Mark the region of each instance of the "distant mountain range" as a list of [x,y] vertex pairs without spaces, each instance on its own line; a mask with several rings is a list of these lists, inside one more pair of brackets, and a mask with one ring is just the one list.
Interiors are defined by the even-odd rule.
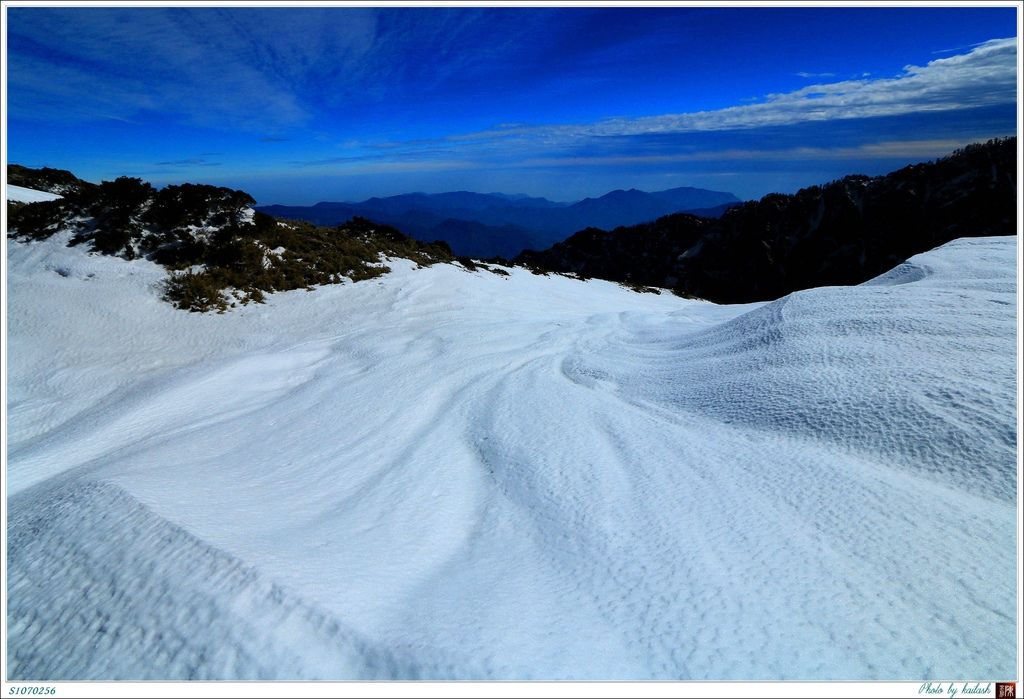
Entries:
[[807,287],[858,284],[887,271],[912,256],[960,237],[1016,234],[1016,138],[1006,138],[969,146],[935,162],[913,165],[880,177],[852,175],[824,185],[803,189],[792,195],[774,194],[732,207],[717,220],[679,213],[652,222],[608,231],[590,227],[542,252],[527,251],[516,260],[539,269],[571,273],[637,285],[670,288],[680,293],[723,303],[735,303],[770,300]]
[[734,194],[688,187],[682,187],[658,192],[646,192],[634,189],[613,191],[597,198],[588,198],[572,203],[555,202],[541,198],[496,193],[484,194],[464,191],[435,194],[414,193],[382,198],[375,197],[361,202],[321,202],[313,206],[270,205],[257,207],[258,211],[280,218],[308,221],[317,225],[332,226],[358,216],[397,227],[407,234],[424,241],[444,240],[456,254],[480,258],[497,256],[513,257],[525,249],[547,247],[586,227],[611,228],[648,221],[676,212],[688,212],[710,217],[721,215],[728,207],[740,202]]

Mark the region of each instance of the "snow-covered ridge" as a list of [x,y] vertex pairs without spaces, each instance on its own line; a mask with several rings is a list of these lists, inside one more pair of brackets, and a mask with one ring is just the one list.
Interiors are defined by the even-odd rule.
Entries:
[[251,196],[239,190],[198,184],[169,185],[159,189],[137,178],[122,177],[82,188],[75,197],[10,209],[8,233],[15,238],[41,240],[53,236],[65,237],[70,245],[86,245],[90,251],[132,260],[144,258],[164,265],[170,274],[157,293],[179,309],[193,311],[224,310],[251,302],[260,302],[268,293],[376,277],[389,271],[379,263],[383,256],[403,257],[424,265],[453,259],[447,245],[419,242],[392,228],[358,218],[329,230],[302,223],[282,226],[274,219],[253,209]]
[[1015,660],[1015,570],[1003,564],[1015,555],[1015,237],[956,240],[862,286],[813,289],[770,304],[723,306],[513,269],[505,276],[389,260],[392,274],[370,281],[282,293],[223,316],[177,312],[151,292],[165,273],[154,263],[85,255],[57,239],[9,243],[9,674],[11,678],[904,679],[1011,676]]
[[30,203],[56,200],[62,198],[61,195],[48,192],[44,192],[15,185],[6,184],[6,197],[7,201],[23,203]]

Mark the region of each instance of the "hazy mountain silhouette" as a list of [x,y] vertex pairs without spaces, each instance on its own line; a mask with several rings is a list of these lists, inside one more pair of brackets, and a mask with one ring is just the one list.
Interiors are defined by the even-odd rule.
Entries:
[[650,220],[675,212],[698,210],[704,215],[715,215],[739,200],[733,194],[687,187],[681,187],[653,193],[636,190],[616,190],[597,198],[589,198],[570,204],[525,195],[485,194],[464,191],[435,194],[413,193],[387,197],[377,197],[358,202],[321,202],[313,206],[274,205],[257,207],[259,211],[278,217],[308,221],[318,225],[335,225],[356,216],[395,226],[421,240],[445,240],[457,254],[479,257],[512,256],[527,248],[546,247],[583,228],[591,226],[609,228]]

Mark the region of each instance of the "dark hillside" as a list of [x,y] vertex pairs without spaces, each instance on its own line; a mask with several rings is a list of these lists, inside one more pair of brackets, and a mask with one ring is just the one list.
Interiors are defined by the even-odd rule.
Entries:
[[9,184],[61,195],[80,192],[97,187],[95,184],[81,180],[69,171],[45,167],[41,168],[30,168],[20,165],[12,164],[7,166],[7,176]]
[[793,291],[817,286],[859,284],[913,256],[959,237],[1009,235],[1016,233],[1016,138],[1008,138],[969,146],[935,162],[913,165],[880,177],[852,175],[825,185],[806,188],[793,195],[775,194],[731,207],[717,220],[684,215],[667,216],[651,223],[605,231],[588,228],[545,251],[526,251],[517,259],[534,267],[636,284],[672,288],[682,293],[726,304],[775,299]]

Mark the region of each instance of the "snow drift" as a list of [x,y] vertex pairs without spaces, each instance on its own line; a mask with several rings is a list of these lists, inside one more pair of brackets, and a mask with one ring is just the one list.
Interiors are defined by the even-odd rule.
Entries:
[[515,270],[506,277],[443,264],[419,271],[397,259],[381,280],[284,293],[223,315],[180,313],[157,299],[163,271],[152,263],[86,255],[57,238],[38,243],[9,242],[8,668],[11,679],[245,678],[646,679],[908,679],[1012,676],[1015,659],[1015,237],[956,240],[862,286],[811,289],[766,305],[722,306]]

